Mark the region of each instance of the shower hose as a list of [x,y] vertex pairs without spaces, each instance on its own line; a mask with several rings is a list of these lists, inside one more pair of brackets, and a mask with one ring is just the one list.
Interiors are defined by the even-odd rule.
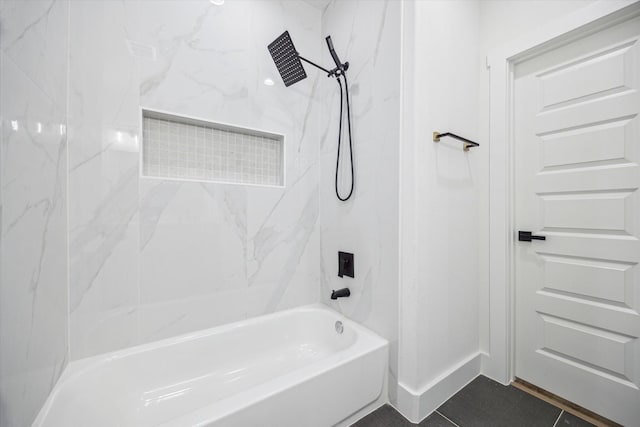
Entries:
[[[340,90],[340,112],[339,123],[338,142],[336,166],[335,179],[335,190],[337,198],[341,201],[347,201],[352,196],[354,189],[354,173],[353,152],[350,113],[350,103],[347,78],[345,73],[343,72],[336,77]],[[338,186],[339,171],[342,134],[343,112],[343,86],[340,77],[344,78],[344,87],[346,95],[347,115],[347,122],[349,138],[350,169],[351,173],[351,185],[348,194],[344,197],[341,196]]]

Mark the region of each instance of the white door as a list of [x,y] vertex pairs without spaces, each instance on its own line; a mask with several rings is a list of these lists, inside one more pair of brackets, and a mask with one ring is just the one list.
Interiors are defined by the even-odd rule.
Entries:
[[[640,426],[640,237],[640,70],[640,19],[636,17],[590,34],[516,65],[514,71],[514,109],[516,229],[516,376],[626,426]],[[518,241],[517,230],[531,231],[547,240]]]

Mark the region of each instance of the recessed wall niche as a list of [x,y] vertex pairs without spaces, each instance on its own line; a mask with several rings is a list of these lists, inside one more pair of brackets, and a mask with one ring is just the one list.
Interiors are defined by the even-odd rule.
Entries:
[[149,110],[142,110],[143,130],[142,159],[142,174],[146,177],[176,180],[189,180],[274,186],[284,186],[284,136],[278,134],[197,119]]

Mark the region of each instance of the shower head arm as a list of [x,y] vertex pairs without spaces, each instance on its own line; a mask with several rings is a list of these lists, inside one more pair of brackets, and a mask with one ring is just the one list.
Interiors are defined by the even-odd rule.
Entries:
[[341,65],[341,67],[337,67],[332,70],[325,69],[325,68],[297,54],[297,58],[323,71],[327,74],[327,77],[337,77],[345,72],[349,68],[349,63],[347,62]]
[[297,53],[297,57],[301,60],[323,71],[329,75],[330,76],[333,72],[326,69],[303,57],[298,54]]

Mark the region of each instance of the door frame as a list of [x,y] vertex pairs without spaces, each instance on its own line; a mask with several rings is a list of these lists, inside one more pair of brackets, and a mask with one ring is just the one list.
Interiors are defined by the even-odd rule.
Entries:
[[532,33],[509,44],[489,52],[487,63],[490,73],[489,176],[489,297],[489,352],[483,356],[482,373],[506,385],[510,383],[515,377],[515,246],[515,206],[514,202],[515,180],[515,154],[513,125],[514,115],[514,71],[515,65],[549,50],[556,48],[593,32],[603,29],[640,14],[640,0],[599,0],[562,18],[540,27]]

